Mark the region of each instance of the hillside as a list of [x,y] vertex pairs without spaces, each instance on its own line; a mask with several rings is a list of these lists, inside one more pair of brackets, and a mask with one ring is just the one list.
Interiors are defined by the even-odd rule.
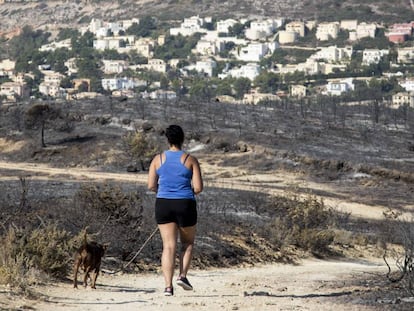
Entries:
[[[187,132],[186,148],[199,158],[207,187],[199,197],[200,216],[194,266],[195,282],[199,284],[201,296],[218,289],[218,285],[203,283],[203,272],[215,267],[246,267],[251,265],[275,263],[294,264],[288,268],[277,266],[267,284],[252,280],[249,270],[237,273],[237,278],[219,270],[215,274],[219,280],[228,276],[222,290],[236,295],[232,300],[219,298],[218,303],[243,309],[245,297],[252,298],[245,310],[254,302],[263,304],[265,310],[271,310],[275,303],[289,307],[293,299],[300,299],[295,305],[317,310],[323,305],[328,311],[336,304],[345,310],[356,305],[361,310],[387,309],[395,300],[406,296],[405,290],[392,286],[385,277],[386,267],[380,264],[384,243],[401,243],[401,236],[390,234],[400,229],[398,220],[385,220],[384,215],[390,208],[409,216],[412,212],[413,169],[411,120],[404,127],[398,117],[390,124],[391,110],[381,107],[380,123],[372,123],[369,108],[362,106],[343,106],[334,114],[328,104],[321,113],[320,107],[308,107],[305,114],[298,103],[287,108],[274,103],[260,106],[248,106],[180,101],[167,103],[154,101],[130,100],[115,103],[105,100],[48,104],[61,108],[71,124],[66,127],[48,127],[45,133],[46,149],[40,146],[40,133],[24,128],[24,115],[30,104],[2,106],[0,126],[1,220],[2,228],[40,228],[53,222],[74,236],[85,227],[100,240],[111,245],[102,265],[105,271],[119,271],[143,243],[154,227],[152,209],[154,197],[145,191],[146,171],[128,172],[127,168],[135,161],[127,153],[123,141],[124,134],[135,129],[142,131],[162,149],[166,146],[161,130],[171,123],[180,123]],[[173,305],[159,299],[158,276],[148,275],[144,284],[133,275],[103,275],[100,279],[101,288],[92,295],[66,291],[71,277],[68,273],[67,280],[59,281],[53,288],[35,286],[33,290],[47,301],[37,303],[40,309],[53,305],[68,310],[67,300],[71,299],[72,311],[87,301],[98,309],[102,303],[121,302],[126,298],[125,293],[137,291],[150,307],[157,308],[165,303],[172,309],[181,302],[193,307],[194,299],[178,293]],[[319,244],[312,246],[288,244],[293,227],[285,228],[280,213],[290,201],[305,208],[304,201],[315,205],[319,211],[314,217],[329,215],[335,238],[329,245]],[[87,191],[98,196],[117,199],[119,188],[129,196],[128,217],[139,223],[139,228],[122,218],[111,218],[83,203],[82,198],[89,197],[91,205],[95,203]],[[159,239],[155,237],[125,272],[158,273],[161,247]],[[316,265],[297,265],[314,256],[334,262],[328,272],[323,260]],[[6,307],[27,304],[8,295]],[[356,261],[351,270],[341,271],[345,261]],[[140,197],[143,211],[136,210],[134,193]],[[319,281],[299,282],[301,273]],[[323,214],[319,199],[333,214]],[[249,280],[243,287],[236,286],[244,275]],[[207,310],[212,301],[197,299]],[[43,277],[36,276],[35,283],[46,282]],[[362,270],[376,272],[368,278]],[[412,305],[408,302],[401,305],[409,309]],[[296,196],[303,197],[305,201],[295,200]],[[135,300],[130,302],[131,307],[136,306]],[[306,201],[309,195],[316,200]],[[317,217],[319,226],[324,220]],[[140,212],[143,219],[135,218]],[[321,226],[317,232],[325,232]]]
[[[383,301],[401,302],[401,296],[414,294],[409,291],[412,280],[412,223],[414,179],[414,109],[404,106],[391,108],[386,101],[340,103],[336,98],[264,101],[256,105],[230,104],[179,97],[172,101],[103,96],[93,100],[32,99],[15,103],[1,103],[0,111],[0,243],[12,249],[28,245],[33,233],[56,228],[67,234],[65,243],[52,244],[54,252],[62,256],[64,265],[54,281],[60,286],[69,280],[72,251],[82,230],[88,228],[90,237],[111,245],[103,262],[107,275],[101,278],[109,292],[119,291],[117,303],[122,303],[122,293],[130,292],[156,299],[155,285],[148,291],[134,288],[129,278],[111,280],[111,271],[158,273],[162,245],[159,239],[152,239],[132,265],[125,266],[155,227],[153,213],[154,195],[146,190],[147,167],[152,156],[166,148],[163,132],[166,126],[175,123],[182,125],[187,135],[184,148],[200,160],[206,189],[198,198],[199,219],[197,247],[194,256],[194,268],[202,272],[212,269],[250,267],[258,264],[277,265],[275,275],[282,276],[290,289],[273,285],[259,287],[260,279],[240,288],[236,285],[244,281],[238,278],[220,288],[229,291],[236,286],[238,298],[252,297],[270,308],[261,298],[283,299],[287,309],[291,299],[304,299],[298,306],[305,307],[308,298],[313,304],[311,310],[318,309],[318,303],[326,298],[338,299],[343,307],[363,305],[369,310],[383,306]],[[6,4],[0,4],[0,32],[7,37],[17,33],[21,26],[27,25],[53,32],[62,27],[80,27],[95,17],[107,20],[124,19],[149,14],[164,20],[177,20],[195,14],[224,17],[253,15],[325,20],[348,18],[379,22],[410,21],[413,16],[410,1],[337,1],[186,1],[48,1]],[[28,261],[27,272],[20,268],[14,252],[0,251],[0,261],[10,263],[14,269],[0,269],[0,284],[8,274],[25,271],[24,277],[11,280],[25,290],[50,281],[42,269]],[[324,273],[322,279],[296,291],[302,269],[293,269],[303,261],[319,258],[320,270],[305,270],[313,279]],[[395,284],[387,279],[382,257],[386,250],[394,272],[403,267],[394,264],[408,258],[407,278]],[[45,145],[41,146],[41,125],[28,122],[37,115],[29,109],[38,104],[46,105],[51,115],[45,122]],[[355,262],[356,278],[336,270],[347,261]],[[290,264],[293,280],[282,272],[281,264]],[[217,290],[215,282],[201,290],[204,296]],[[242,299],[230,298],[234,310],[242,309]],[[323,271],[323,262],[335,261],[329,272]],[[54,293],[62,307],[68,306],[60,298],[65,289]],[[360,271],[365,268],[378,274],[367,277]],[[179,305],[196,306],[197,302],[180,300]],[[107,299],[105,292],[98,292],[96,300]],[[75,305],[83,305],[78,296],[72,293]],[[331,310],[336,303],[329,300],[325,310]],[[9,295],[10,291],[5,287],[0,294]],[[46,296],[51,288],[40,288]],[[155,309],[164,303],[150,303]],[[252,278],[248,270],[244,278]],[[139,140],[131,143],[130,136]]]
[[258,1],[253,0],[235,1],[208,1],[204,0],[160,1],[139,0],[109,1],[104,0],[100,1],[49,1],[0,4],[0,13],[2,20],[0,27],[0,35],[8,36],[12,35],[23,25],[31,25],[34,29],[41,28],[52,32],[60,28],[73,27],[88,23],[92,18],[99,18],[105,20],[126,19],[149,14],[163,20],[177,20],[194,15],[209,16],[218,18],[231,17],[261,16],[284,17],[288,19],[316,19],[321,21],[328,20],[353,19],[357,18],[364,21],[390,22],[403,21],[412,21],[412,9],[408,0],[396,0],[391,3],[385,0],[381,1],[364,1],[364,3],[354,0],[339,1],[335,0],[310,0],[306,1],[288,0]]

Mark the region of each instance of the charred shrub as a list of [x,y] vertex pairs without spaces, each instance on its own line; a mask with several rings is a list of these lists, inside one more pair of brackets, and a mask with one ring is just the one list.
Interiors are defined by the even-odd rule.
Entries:
[[269,229],[271,242],[280,248],[291,245],[298,247],[316,254],[321,254],[326,253],[329,249],[329,245],[334,241],[334,232],[332,228],[334,224],[334,215],[332,211],[324,205],[323,201],[309,194],[306,198],[302,199],[297,196],[293,196],[289,198],[283,197],[276,197],[272,203],[275,213],[272,224]]
[[89,227],[88,232],[95,233],[99,238],[100,242],[110,243],[109,249],[116,254],[126,249],[133,247],[140,233],[143,217],[143,206],[141,197],[135,192],[126,192],[119,186],[108,183],[103,184],[86,184],[81,187],[75,196],[74,201],[74,210],[83,212],[78,217],[78,227],[82,228]]
[[1,237],[0,262],[0,284],[9,284],[15,287],[22,288],[40,281],[47,276],[62,278],[66,277],[70,269],[70,261],[72,252],[75,249],[74,240],[69,233],[64,230],[59,229],[56,225],[53,224],[32,230],[21,229],[10,227],[6,234]]

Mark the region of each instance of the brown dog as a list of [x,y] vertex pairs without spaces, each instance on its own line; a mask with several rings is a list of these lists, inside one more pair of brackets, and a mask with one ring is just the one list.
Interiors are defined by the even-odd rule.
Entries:
[[[79,248],[75,254],[74,271],[74,278],[73,280],[74,288],[77,288],[77,277],[80,266],[84,270],[83,284],[86,289],[87,285],[87,278],[91,279],[91,284],[91,288],[96,289],[96,280],[98,276],[100,269],[101,261],[104,254],[107,249],[108,245],[102,245],[95,242],[87,242],[86,231],[85,233],[82,246]],[[92,279],[90,273],[93,273]]]

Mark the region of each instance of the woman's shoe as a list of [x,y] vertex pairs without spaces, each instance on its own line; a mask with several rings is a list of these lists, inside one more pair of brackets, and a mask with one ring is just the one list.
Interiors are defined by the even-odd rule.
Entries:
[[177,284],[177,285],[181,286],[184,290],[193,290],[193,287],[192,286],[186,277],[179,277],[176,282]]
[[166,287],[164,291],[164,296],[173,296],[173,287]]

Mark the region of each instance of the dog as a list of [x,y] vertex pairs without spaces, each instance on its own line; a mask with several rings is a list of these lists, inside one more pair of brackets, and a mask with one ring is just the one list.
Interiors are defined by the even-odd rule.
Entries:
[[[81,247],[77,250],[75,254],[74,269],[74,275],[73,282],[74,288],[78,288],[77,285],[77,279],[79,268],[82,268],[84,272],[83,285],[86,289],[87,285],[87,279],[89,278],[91,281],[91,288],[96,289],[96,282],[100,269],[102,259],[108,247],[107,243],[103,245],[96,242],[87,242],[87,237],[85,231],[83,242]],[[91,279],[90,273],[93,274]]]

